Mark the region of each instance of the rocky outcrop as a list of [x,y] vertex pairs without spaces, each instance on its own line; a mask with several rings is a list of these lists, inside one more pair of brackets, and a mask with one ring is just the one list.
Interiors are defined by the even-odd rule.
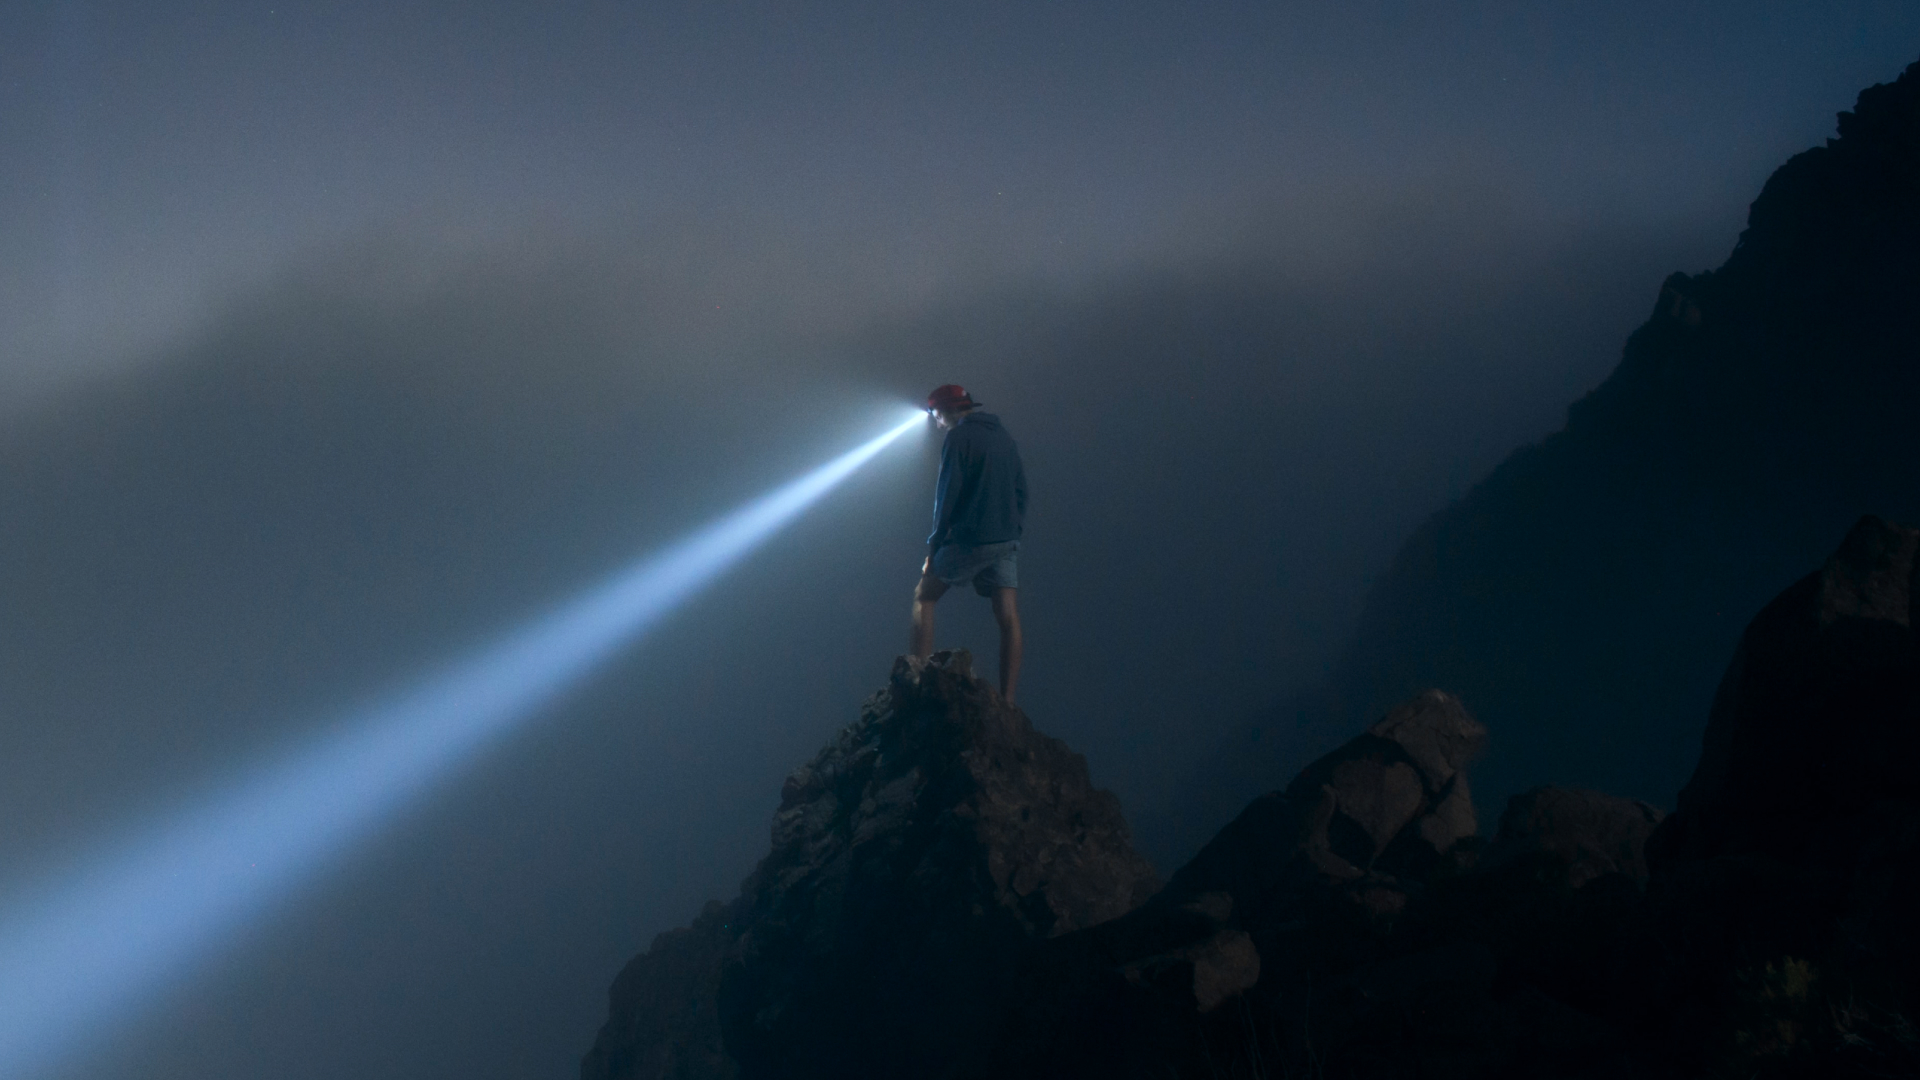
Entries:
[[1132,921],[1142,923],[1170,907],[1192,904],[1207,895],[1229,896],[1242,924],[1255,912],[1268,921],[1289,921],[1312,909],[1351,907],[1362,919],[1385,919],[1398,912],[1421,883],[1458,855],[1461,844],[1476,835],[1476,818],[1463,766],[1484,746],[1487,731],[1449,694],[1431,691],[1399,706],[1357,738],[1306,768],[1286,789],[1255,801],[1176,875],[1162,897]]
[[1117,800],[1091,786],[1083,759],[1056,740],[1042,735],[971,673],[966,652],[897,661],[889,687],[869,702],[860,721],[788,780],[774,824],[774,849],[743,888],[741,940],[723,975],[720,997],[723,1031],[746,1076],[925,1077],[963,1074],[992,1043],[1001,1001],[1027,943],[1109,920],[1143,901],[1158,885],[1151,867],[1133,851]]
[[1132,850],[1118,802],[1090,783],[1084,759],[1035,728],[972,673],[969,654],[958,651],[896,662],[888,687],[866,702],[860,719],[787,779],[773,826],[773,847],[729,906],[712,906],[692,928],[664,935],[623,973],[613,992],[611,1017],[583,1067],[584,1079],[747,1077],[928,1077],[970,1075],[994,1044],[1021,957],[1031,944],[1123,915],[1153,893],[1159,885],[1151,866]]

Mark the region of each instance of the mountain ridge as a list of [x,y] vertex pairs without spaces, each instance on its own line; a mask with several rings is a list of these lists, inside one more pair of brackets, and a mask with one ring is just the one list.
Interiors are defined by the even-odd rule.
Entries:
[[1759,608],[1779,582],[1819,557],[1862,511],[1902,521],[1920,518],[1920,369],[1913,344],[1920,339],[1920,198],[1920,61],[1891,82],[1868,88],[1838,121],[1838,137],[1792,157],[1771,176],[1751,206],[1747,226],[1720,269],[1665,279],[1648,320],[1629,337],[1614,373],[1570,407],[1563,429],[1510,455],[1466,495],[1419,525],[1370,592],[1358,626],[1326,678],[1251,719],[1194,773],[1181,804],[1191,808],[1179,831],[1193,844],[1250,798],[1273,786],[1364,719],[1426,686],[1447,686],[1503,735],[1482,771],[1483,792],[1497,801],[1540,779],[1603,788],[1668,806],[1681,784],[1721,667],[1734,648],[1745,613]]

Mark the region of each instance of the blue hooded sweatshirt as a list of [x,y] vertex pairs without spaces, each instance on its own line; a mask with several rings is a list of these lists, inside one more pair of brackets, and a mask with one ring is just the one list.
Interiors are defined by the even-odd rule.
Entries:
[[1027,498],[1026,480],[1017,446],[996,416],[976,410],[967,412],[958,424],[947,433],[942,450],[929,546],[935,549],[948,544],[971,547],[1020,539],[1022,534]]

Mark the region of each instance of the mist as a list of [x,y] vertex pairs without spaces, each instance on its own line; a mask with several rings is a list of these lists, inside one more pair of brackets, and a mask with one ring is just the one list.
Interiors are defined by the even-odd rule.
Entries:
[[[0,906],[94,856],[104,839],[174,812],[731,509],[867,439],[940,383],[964,384],[1017,438],[1033,495],[1022,552],[1023,708],[1120,796],[1141,852],[1170,871],[1205,837],[1179,787],[1228,734],[1326,672],[1401,541],[1604,378],[1670,272],[1718,266],[1736,241],[1746,204],[1779,161],[1824,136],[1858,89],[1910,61],[1920,16],[1905,3],[1636,5],[1544,11],[1495,5],[1026,5],[512,4],[152,5],[64,0],[0,8],[0,544]],[[505,1079],[575,1075],[620,964],[738,884],[762,853],[782,778],[857,714],[907,643],[908,604],[928,531],[938,439],[917,433],[892,446],[730,574],[460,774],[447,777],[300,895],[239,931],[132,1015],[113,1017],[61,1076]],[[987,605],[959,591],[940,605],[937,644],[995,651]]]
[[[1188,854],[1163,821],[1176,782],[1237,720],[1318,671],[1343,637],[1367,583],[1414,521],[1452,497],[1508,448],[1555,425],[1561,404],[1603,375],[1663,269],[1710,259],[1713,241],[1521,230],[1468,201],[1357,218],[1337,251],[1308,259],[1282,235],[1229,255],[1179,255],[1082,283],[1000,280],[940,304],[881,304],[865,312],[785,295],[711,322],[646,241],[531,234],[482,243],[366,241],[295,266],[124,376],[65,393],[6,438],[5,713],[33,718],[0,776],[0,812],[13,825],[3,878],[16,888],[83,852],[89,839],[227,780],[262,754],[333,723],[348,707],[476,646],[613,568],[847,445],[878,415],[949,379],[965,383],[1020,439],[1034,492],[1025,557],[1029,715],[1088,755],[1096,780],[1120,793],[1144,850],[1165,868]],[[854,715],[904,646],[906,601],[923,547],[936,441],[917,436],[873,464],[727,579],[464,775],[449,779],[315,890],[251,928],[76,1073],[243,1074],[257,1055],[307,1047],[286,1076],[552,1075],[585,1045],[611,967],[736,883],[757,856],[781,776]],[[986,608],[957,595],[941,609],[939,642],[993,653]],[[712,277],[751,280],[755,261]]]

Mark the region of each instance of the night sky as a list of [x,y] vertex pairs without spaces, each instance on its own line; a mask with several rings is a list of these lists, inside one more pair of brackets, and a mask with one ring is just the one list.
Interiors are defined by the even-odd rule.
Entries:
[[[1022,704],[1122,797],[1145,853],[1170,872],[1199,841],[1159,825],[1182,777],[1239,721],[1322,670],[1403,536],[1604,377],[1668,273],[1718,265],[1769,171],[1832,133],[1833,114],[1920,55],[1920,5],[1889,3],[1634,3],[1594,4],[1164,4],[5,4],[0,21],[0,906],[126,827],[168,810],[734,505],[875,433],[939,382],[965,383],[1020,439],[1034,496],[1021,568],[1029,650]],[[620,965],[711,897],[730,898],[763,849],[782,777],[849,721],[905,646],[907,602],[924,547],[937,438],[916,434],[497,751],[433,786],[291,902],[244,926],[137,1010],[116,1013],[62,1077],[519,1080],[574,1076]],[[994,640],[985,605],[958,591],[941,605],[940,644],[971,644],[990,673]]]

